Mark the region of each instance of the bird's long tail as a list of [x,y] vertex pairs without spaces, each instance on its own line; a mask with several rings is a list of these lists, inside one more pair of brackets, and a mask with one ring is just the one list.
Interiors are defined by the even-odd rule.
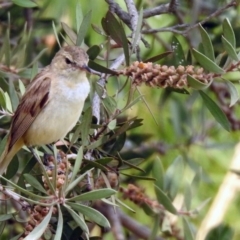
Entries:
[[8,149],[9,140],[8,138],[6,145],[6,146],[0,158],[0,175],[4,175],[3,174],[6,170],[9,164],[16,153],[20,150],[23,145],[23,144],[22,140],[18,140],[11,148],[12,149]]

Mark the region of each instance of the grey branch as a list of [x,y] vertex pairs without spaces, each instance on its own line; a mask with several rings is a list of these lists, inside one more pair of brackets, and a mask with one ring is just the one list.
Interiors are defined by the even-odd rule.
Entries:
[[[176,0],[172,0],[171,2],[166,4],[162,4],[154,8],[144,10],[143,14],[143,18],[147,18],[158,15],[166,13],[171,13],[176,11],[177,5],[178,5]],[[112,12],[116,13],[121,20],[126,24],[129,26],[131,25],[131,17],[127,12],[123,11],[119,5],[113,0],[105,0],[109,5],[109,10]]]
[[[103,96],[99,96],[96,91],[93,96],[92,109],[92,115],[96,117],[97,121],[97,124],[99,124],[100,120],[100,109],[101,99],[99,99]],[[116,69],[123,63],[124,59],[125,59],[124,54],[122,54],[118,56],[112,64],[111,63],[110,69]],[[108,75],[104,74],[103,73],[98,81],[98,84],[104,88],[106,83],[106,81],[108,77]]]

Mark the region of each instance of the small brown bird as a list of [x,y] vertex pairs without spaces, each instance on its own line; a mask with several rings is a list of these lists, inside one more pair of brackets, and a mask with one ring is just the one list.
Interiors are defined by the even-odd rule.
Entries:
[[75,46],[68,46],[62,48],[54,57],[50,65],[46,66],[33,80],[28,87],[19,104],[13,117],[8,137],[6,146],[0,158],[0,175],[4,173],[12,158],[24,145],[31,146],[49,144],[65,137],[68,132],[75,126],[80,116],[86,99],[90,90],[90,86],[86,75],[86,71],[91,71],[88,67],[88,56],[84,50]]

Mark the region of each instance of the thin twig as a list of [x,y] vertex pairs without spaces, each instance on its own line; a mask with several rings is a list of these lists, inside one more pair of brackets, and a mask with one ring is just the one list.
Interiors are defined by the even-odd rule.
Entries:
[[[214,12],[207,17],[203,20],[198,22],[195,24],[189,26],[189,25],[184,24],[176,25],[172,27],[163,28],[153,29],[143,30],[142,33],[147,34],[159,32],[171,32],[183,35],[185,36],[190,31],[195,28],[199,26],[199,24],[203,24],[210,20],[210,19],[215,17],[219,15],[227,9],[231,7],[237,6],[238,3],[234,0],[235,1],[232,1],[228,4]],[[183,25],[188,26],[185,30],[177,30],[177,28],[181,28],[185,26]]]

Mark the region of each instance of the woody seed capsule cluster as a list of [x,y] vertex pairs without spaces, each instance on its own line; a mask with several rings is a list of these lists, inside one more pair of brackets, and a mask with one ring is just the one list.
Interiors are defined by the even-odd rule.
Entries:
[[138,86],[144,83],[148,86],[153,87],[159,87],[164,88],[169,87],[181,89],[188,86],[187,75],[191,75],[192,77],[205,84],[208,84],[210,80],[208,74],[204,72],[203,68],[196,68],[192,65],[184,66],[178,66],[178,67],[155,64],[151,62],[145,63],[136,61],[132,63],[132,65],[118,72],[120,74],[131,77],[134,84]]
[[[57,169],[56,184],[55,192],[54,193],[50,190],[46,180],[44,176],[42,178],[44,187],[49,195],[52,195],[59,198],[59,201],[61,201],[61,197],[60,194],[62,186],[64,185],[67,178],[66,176],[68,173],[68,169],[70,169],[70,164],[67,159],[66,154],[59,150],[58,154],[58,158],[61,158],[56,160],[57,164],[56,165]],[[18,240],[22,240],[31,233],[34,228],[41,223],[44,218],[49,212],[50,207],[42,206],[41,203],[39,205],[37,204],[33,206],[29,212],[29,219],[25,226],[23,235]],[[54,155],[49,155],[46,160],[47,163],[44,165],[47,165],[48,171],[47,169],[48,178],[51,182],[53,179],[53,177],[55,165]],[[54,215],[58,214],[58,210],[54,205],[53,210],[53,215]],[[44,236],[42,236],[42,237],[37,240],[45,240]],[[50,224],[47,228],[51,228]],[[46,203],[50,203],[48,202],[43,202]]]
[[[65,183],[67,171],[67,169],[70,169],[70,164],[68,161],[66,156],[63,152],[59,151],[59,156],[61,159],[61,161],[57,162],[57,169],[56,184],[55,195],[58,195],[58,193],[62,187]],[[50,155],[48,159],[48,165],[49,169],[47,171],[48,176],[50,181],[52,181],[53,177],[54,165],[55,167],[54,160],[54,156]],[[44,176],[42,177],[44,185],[44,186],[47,191],[49,194],[53,194],[49,188],[49,187]]]

